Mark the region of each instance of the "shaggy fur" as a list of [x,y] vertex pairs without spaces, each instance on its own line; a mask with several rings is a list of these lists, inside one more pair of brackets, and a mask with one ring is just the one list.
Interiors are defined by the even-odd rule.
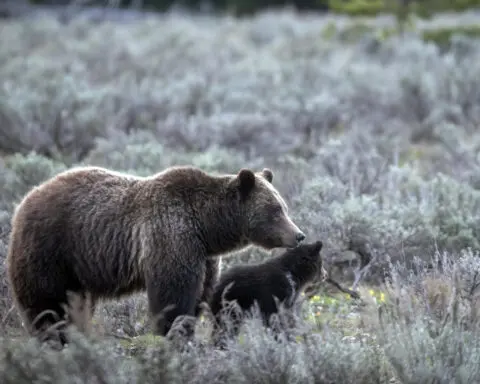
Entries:
[[[35,317],[46,310],[52,310],[64,318],[68,290],[82,297],[90,296],[89,321],[98,299],[111,299],[146,290],[150,312],[154,318],[154,333],[166,335],[177,315],[198,315],[200,302],[209,300],[218,272],[220,256],[246,247],[253,244],[267,249],[295,246],[306,237],[288,216],[286,203],[272,184],[273,174],[268,168],[256,173],[244,168],[236,175],[211,175],[197,168],[184,166],[170,168],[149,177],[137,177],[97,167],[77,168],[61,173],[30,191],[21,202],[14,213],[7,257],[8,278],[15,302],[27,330],[32,334],[39,331],[53,322],[53,316],[45,316],[37,325],[32,323]],[[77,324],[80,329],[86,329],[85,324]]]
[[[269,326],[270,315],[278,313],[277,300],[285,309],[291,309],[296,302],[301,292],[311,283],[318,280],[323,280],[328,276],[324,268],[320,252],[324,243],[320,241],[309,244],[303,244],[291,249],[276,257],[259,264],[239,265],[232,267],[223,274],[216,286],[210,303],[210,307],[214,320],[213,336],[216,344],[220,345],[224,338],[236,336],[244,314],[252,309],[257,304],[265,326]],[[232,303],[236,304],[238,311],[231,311]]]

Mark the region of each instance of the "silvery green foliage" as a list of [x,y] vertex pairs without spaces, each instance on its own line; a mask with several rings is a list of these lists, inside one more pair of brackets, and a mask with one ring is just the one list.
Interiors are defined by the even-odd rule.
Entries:
[[[2,345],[0,361],[1,382],[50,382],[56,377],[57,382],[153,383],[158,381],[202,383],[298,382],[307,383],[383,383],[385,369],[393,369],[402,382],[478,382],[478,331],[472,324],[476,309],[480,240],[480,108],[480,43],[456,36],[448,53],[414,36],[348,45],[322,36],[329,19],[268,12],[245,20],[174,15],[141,19],[127,24],[94,23],[78,19],[65,26],[48,18],[28,22],[12,21],[1,25],[0,56],[0,262],[0,313],[6,313],[12,305],[5,278],[5,260],[13,208],[32,187],[72,165],[96,165],[141,175],[152,174],[172,165],[192,164],[212,172],[237,172],[241,167],[272,168],[275,184],[288,201],[290,215],[312,241],[320,238],[325,244],[322,255],[332,263],[346,251],[371,260],[369,273],[363,282],[378,281],[389,268],[394,293],[415,291],[416,297],[401,296],[402,310],[384,323],[384,328],[372,330],[374,345],[345,338],[335,331],[311,335],[309,343],[276,344],[271,334],[260,329],[255,322],[245,328],[243,340],[226,353],[200,347],[179,354],[166,348],[152,348],[137,361],[131,361],[109,347],[91,345],[80,337],[63,353],[46,352],[34,345]],[[107,331],[134,337],[148,332],[145,294],[102,305],[95,314]],[[254,248],[223,259],[223,269],[232,264],[260,261],[275,253]],[[446,305],[432,304],[426,284],[433,276],[448,292]],[[7,321],[10,326],[20,327],[14,311]],[[458,314],[459,321],[444,322],[447,313]],[[348,25],[349,20],[335,19],[338,25]]]
[[62,352],[51,350],[47,347],[41,347],[32,339],[24,344],[14,341],[4,340],[3,347],[0,351],[0,377],[3,383],[107,383],[137,383],[152,384],[161,382],[178,383],[231,383],[246,384],[254,382],[275,383],[284,382],[299,383],[336,382],[341,379],[345,383],[387,383],[385,371],[379,351],[360,342],[343,342],[338,334],[312,335],[309,341],[305,343],[275,341],[272,333],[261,329],[258,318],[254,318],[247,322],[242,334],[243,342],[226,351],[215,350],[207,346],[190,349],[180,352],[164,341],[160,340],[146,345],[135,359],[123,357],[121,349],[115,348],[110,341],[94,342],[75,332],[71,332],[71,344]]
[[96,148],[90,152],[88,156],[81,164],[86,165],[100,166],[144,176],[150,175],[161,171],[168,167],[176,165],[193,165],[201,168],[208,172],[221,172],[236,173],[243,167],[247,165],[258,167],[262,164],[258,161],[247,163],[242,153],[238,151],[219,148],[212,148],[206,152],[187,152],[183,150],[175,150],[161,144],[151,133],[141,132],[130,135],[121,135],[114,141],[99,139]]
[[418,316],[409,325],[403,324],[399,321],[396,325],[389,325],[385,334],[386,342],[385,350],[389,360],[396,372],[402,383],[411,384],[421,382],[434,382],[444,384],[455,382],[464,384],[476,382],[480,379],[480,356],[479,351],[480,347],[478,331],[474,332],[464,330],[456,324],[447,323],[438,336],[430,330],[429,323]]
[[[260,319],[256,310],[253,315],[248,315],[241,329],[241,343],[231,339],[227,344],[228,348],[226,359],[232,362],[231,367],[234,377],[245,383],[261,381],[262,382],[335,382],[340,379],[344,382],[386,382],[385,368],[381,354],[378,349],[361,339],[349,338],[334,330],[313,330],[311,324],[305,323],[303,319],[296,316],[283,319],[282,310],[277,318],[284,325],[286,319],[292,328],[283,329],[276,340],[271,330],[262,330]],[[296,341],[287,338],[297,334]],[[273,366],[277,367],[272,371]]]
[[[173,383],[231,382],[238,383],[264,382],[269,383],[287,382],[298,383],[386,383],[391,382],[392,375],[401,383],[433,382],[446,383],[454,382],[463,383],[477,382],[479,378],[478,325],[470,321],[470,327],[461,326],[454,304],[447,309],[453,316],[445,321],[435,322],[425,306],[418,304],[416,313],[404,311],[383,312],[381,327],[373,329],[367,339],[346,337],[333,329],[326,328],[312,332],[311,328],[298,319],[299,324],[293,333],[306,337],[300,341],[286,341],[283,332],[277,342],[271,332],[262,329],[257,313],[247,320],[241,330],[241,342],[230,342],[228,351],[218,351],[205,344],[180,352],[164,341],[147,343],[135,359],[125,358],[121,348],[115,348],[109,341],[93,342],[74,332],[71,344],[62,352],[41,349],[32,339],[24,344],[14,341],[5,342],[0,350],[0,376],[5,383],[50,382],[154,383],[166,381]],[[449,279],[451,268],[462,271],[462,277],[466,276],[468,263],[479,264],[475,260],[479,256],[470,252],[465,252],[457,258],[442,254],[450,264],[442,269],[429,270],[419,267],[419,271],[425,277],[431,274],[444,279]],[[394,279],[392,294],[413,287],[413,281]],[[473,268],[469,273],[474,274],[478,268]],[[122,345],[128,349],[128,341]]]
[[459,287],[462,291],[462,295],[466,296],[469,300],[475,300],[478,296],[480,292],[480,256],[478,251],[473,252],[471,248],[467,250],[463,250],[461,255],[457,262],[450,268],[453,272],[453,277],[457,278],[461,286]]
[[60,352],[52,350],[45,346],[40,346],[33,338],[24,343],[20,343],[6,339],[2,340],[3,347],[0,351],[0,381],[5,384],[22,383],[85,383],[132,383],[135,378],[136,369],[127,359],[118,364],[118,356],[112,353],[112,347],[106,343],[95,345],[84,337],[73,331],[72,341],[69,347]]
[[480,378],[480,353],[478,318],[479,312],[478,300],[480,267],[478,253],[471,250],[466,250],[457,255],[437,252],[427,263],[418,259],[414,270],[409,271],[398,265],[393,268],[390,289],[394,299],[381,313],[382,326],[378,336],[388,359],[402,383],[428,382],[449,383],[453,382],[462,383],[477,382]]
[[[460,298],[467,301],[471,305],[475,306],[480,292],[480,260],[478,252],[469,248],[455,254],[438,251],[423,259],[418,257],[414,258],[412,268],[406,268],[406,266],[397,262],[392,270],[392,279],[394,288],[400,286],[402,282],[406,282],[408,286],[414,286],[418,293],[422,293],[417,297],[421,300],[426,300],[427,296],[427,289],[431,288],[425,285],[425,279],[441,280],[446,286],[455,289]],[[428,312],[430,305],[425,301],[425,308]],[[441,292],[437,288],[435,293]]]
[[7,159],[0,164],[0,177],[3,187],[0,193],[0,209],[11,210],[15,204],[18,204],[25,194],[31,190],[35,186],[45,181],[59,172],[65,170],[66,166],[62,163],[57,162],[43,156],[34,153],[30,153],[25,156],[18,154]]
[[296,216],[310,237],[322,236],[326,243],[324,253],[327,259],[342,250],[364,251],[380,266],[386,267],[390,261],[401,261],[411,265],[414,258],[430,254],[437,248],[450,251],[459,250],[469,247],[477,250],[480,245],[480,196],[479,192],[468,185],[457,182],[453,178],[440,174],[429,180],[424,180],[411,168],[390,166],[373,185],[376,190],[374,194],[359,195],[351,192],[351,186],[331,177],[319,177],[305,183],[302,193],[295,197]]
[[425,166],[429,172],[439,172],[448,173],[448,169],[455,169],[455,178],[471,185],[476,189],[480,189],[480,138],[477,136],[459,129],[460,125],[453,123],[442,123],[434,127],[434,132],[438,141],[442,147],[442,152],[437,154],[430,165]]
[[[83,160],[95,145],[95,138],[114,140],[123,133],[150,131],[163,145],[194,151],[204,151],[216,146],[243,152],[247,158],[266,157],[272,160],[289,151],[304,151],[305,141],[314,148],[322,145],[328,134],[346,132],[358,125],[364,133],[374,133],[373,142],[388,131],[399,150],[405,150],[410,136],[417,140],[434,136],[435,127],[448,123],[457,124],[461,132],[472,133],[480,117],[477,105],[480,45],[457,39],[451,52],[444,54],[432,44],[423,42],[415,36],[385,40],[373,53],[363,46],[340,46],[336,40],[321,39],[328,20],[303,19],[285,12],[278,21],[264,14],[243,22],[222,18],[198,18],[173,15],[161,19],[149,18],[122,25],[107,23],[93,25],[81,18],[65,26],[48,18],[25,26],[15,21],[2,27],[3,36],[14,36],[18,43],[15,47],[3,42],[0,46],[1,77],[4,81],[0,90],[1,102],[15,112],[23,123],[15,134],[25,146],[68,163]],[[453,170],[442,169],[454,176],[460,164]],[[12,150],[11,144],[4,141],[4,150]]]
[[248,317],[242,329],[242,343],[230,343],[226,358],[231,361],[232,377],[242,383],[260,382],[271,383],[287,382],[292,383],[329,383],[333,382],[356,383],[386,383],[385,369],[382,365],[382,357],[378,350],[359,340],[352,340],[348,342],[342,340],[343,336],[335,332],[326,332],[312,333],[308,329],[306,339],[299,342],[287,341],[284,333],[280,334],[280,346],[271,331],[262,331],[261,322],[255,312],[253,316]]

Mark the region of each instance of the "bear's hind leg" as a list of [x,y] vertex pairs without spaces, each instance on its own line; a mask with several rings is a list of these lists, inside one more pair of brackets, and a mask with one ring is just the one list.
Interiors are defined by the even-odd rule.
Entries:
[[40,301],[33,307],[31,307],[25,311],[24,324],[29,334],[42,342],[56,342],[63,346],[68,342],[65,335],[65,327],[68,322],[65,309],[61,303],[54,301]]
[[92,308],[93,302],[88,294],[81,292],[74,292],[68,291],[63,301],[47,300],[38,300],[36,306],[31,308],[26,313],[26,324],[30,334],[41,341],[54,342],[59,342],[62,347],[69,342],[66,333],[66,328],[73,324],[82,334],[88,332],[92,314]]

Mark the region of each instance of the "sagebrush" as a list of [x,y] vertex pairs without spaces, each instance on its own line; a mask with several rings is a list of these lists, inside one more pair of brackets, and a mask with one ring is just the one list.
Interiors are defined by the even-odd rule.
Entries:
[[[480,381],[478,311],[480,218],[480,41],[458,35],[451,39],[448,50],[423,40],[417,31],[380,38],[375,29],[385,24],[385,18],[370,19],[373,30],[353,39],[345,38],[345,30],[357,22],[333,16],[303,16],[287,12],[268,12],[240,20],[227,17],[171,15],[150,16],[123,23],[90,21],[80,18],[65,24],[48,17],[28,20],[1,20],[0,64],[0,259],[5,259],[14,205],[34,186],[61,171],[75,165],[97,165],[145,176],[172,165],[193,164],[211,172],[237,172],[241,167],[270,168],[275,172],[275,184],[288,201],[290,215],[309,237],[322,239],[325,264],[331,275],[359,291],[363,300],[354,300],[320,285],[316,297],[302,304],[294,341],[279,342],[253,318],[227,351],[215,351],[208,343],[208,317],[200,322],[198,341],[178,351],[172,343],[150,335],[145,295],[140,294],[118,302],[105,302],[96,310],[93,338],[76,335],[67,349],[59,353],[25,339],[6,284],[4,263],[0,264],[0,310],[3,341],[0,350],[1,381],[5,383],[97,382],[106,383],[206,382],[259,383],[376,383],[399,382],[472,383]],[[222,268],[269,258],[269,253],[254,248],[223,260]],[[423,22],[422,26],[462,25],[469,15],[448,15]]]

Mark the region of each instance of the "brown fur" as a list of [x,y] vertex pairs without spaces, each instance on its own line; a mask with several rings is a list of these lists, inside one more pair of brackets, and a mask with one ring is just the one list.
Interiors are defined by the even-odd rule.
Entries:
[[[14,214],[7,259],[8,275],[16,305],[22,316],[24,324],[32,334],[53,320],[46,315],[42,323],[32,327],[32,320],[44,310],[53,310],[62,318],[65,314],[63,306],[67,301],[67,292],[71,291],[84,297],[88,294],[91,300],[89,318],[93,315],[95,304],[99,299],[111,299],[146,290],[151,314],[157,317],[169,304],[174,308],[164,313],[165,318],[155,322],[154,333],[166,335],[176,316],[198,314],[200,301],[209,301],[218,272],[219,256],[242,249],[253,244],[267,249],[296,246],[305,236],[288,216],[286,203],[272,185],[273,173],[267,169],[256,173],[244,168],[236,175],[212,175],[194,167],[172,167],[149,177],[137,177],[97,167],[75,168],[61,173],[29,192],[20,203]],[[87,327],[83,324],[78,324],[80,330]]]

